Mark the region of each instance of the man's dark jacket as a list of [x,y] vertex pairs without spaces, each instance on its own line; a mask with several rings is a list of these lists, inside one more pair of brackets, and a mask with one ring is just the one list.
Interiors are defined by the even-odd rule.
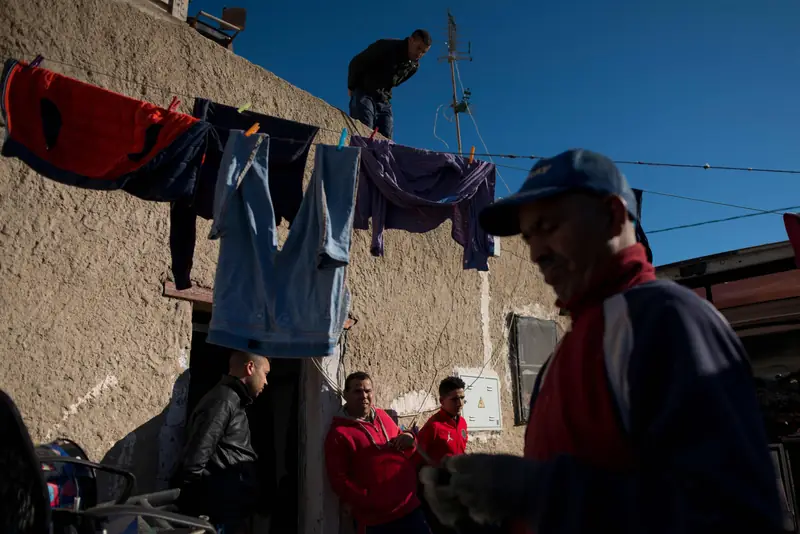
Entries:
[[378,99],[386,102],[390,101],[392,94],[392,88],[400,85],[416,73],[419,67],[418,61],[413,61],[408,58],[408,38],[402,40],[396,39],[382,39],[377,41],[353,58],[349,64],[348,79],[348,90],[353,91],[359,91]]
[[258,501],[259,490],[256,473],[257,456],[251,445],[250,430],[245,407],[253,402],[241,380],[231,376],[226,376],[200,400],[189,421],[186,443],[175,483],[182,489],[179,504],[181,511],[193,515],[209,515],[214,522],[240,518],[252,514]]

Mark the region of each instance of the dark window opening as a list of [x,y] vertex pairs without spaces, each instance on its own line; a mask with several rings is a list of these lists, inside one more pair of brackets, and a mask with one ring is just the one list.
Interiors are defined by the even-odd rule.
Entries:
[[[270,514],[270,531],[291,534],[296,533],[298,527],[299,455],[299,412],[300,360],[292,359],[271,359],[271,368],[266,389],[247,410],[253,447],[258,455],[257,467],[264,492],[264,513]],[[193,330],[190,360],[190,382],[187,403],[187,416],[191,413],[199,401],[227,372],[230,349],[206,343],[207,330],[211,317],[209,312],[194,310],[192,316]]]
[[550,320],[546,320],[510,314],[509,356],[513,379],[515,418],[515,425],[525,425],[528,421],[531,395],[539,372],[554,350],[558,339],[557,322]]

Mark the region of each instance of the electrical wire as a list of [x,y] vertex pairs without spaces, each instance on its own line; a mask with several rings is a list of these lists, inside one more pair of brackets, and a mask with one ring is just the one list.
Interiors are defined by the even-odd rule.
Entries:
[[448,150],[450,149],[448,143],[443,139],[437,135],[436,129],[438,121],[438,117],[441,109],[445,104],[440,104],[436,110],[433,128],[433,133],[434,137],[443,143]]
[[337,396],[342,397],[342,391],[338,384],[331,378],[327,371],[323,368],[319,358],[311,358],[313,364],[331,389]]
[[791,213],[791,210],[796,210],[800,209],[800,206],[789,206],[791,207],[781,208],[776,210],[766,211],[758,210],[758,212],[749,214],[716,219],[664,228],[645,232],[648,236],[654,234],[667,232],[684,229],[697,227],[724,222],[770,214],[780,214]]
[[[438,376],[438,369],[433,378],[432,383],[411,422],[409,426],[413,428],[417,421],[420,415],[437,411],[439,409],[424,410],[425,403],[432,393]],[[517,276],[515,280],[514,287],[506,293],[502,309],[505,310],[509,305],[514,294],[515,294],[521,279],[522,266],[526,258],[519,256],[520,260],[518,267]],[[498,343],[489,358],[483,364],[479,373],[475,378],[467,387],[472,387],[483,375],[488,366],[492,364],[499,353],[502,343]],[[455,295],[454,291],[455,283],[453,287],[451,312],[439,337],[440,340],[454,312]]]
[[[775,213],[781,210],[767,210],[723,202],[697,198],[674,194],[662,192],[643,189],[639,189],[644,193],[672,198],[692,201],[721,206],[740,209],[750,211],[757,212],[761,214],[766,214]],[[784,208],[788,210],[793,208]]]
[[442,369],[436,366],[436,353],[440,345],[444,335],[455,313],[455,306],[456,302],[455,287],[457,282],[462,278],[464,270],[462,269],[458,276],[454,277],[453,283],[450,289],[451,305],[451,309],[443,326],[439,333],[431,355],[431,359],[435,369],[430,385],[414,417],[409,426],[413,428],[418,418],[424,411],[425,404],[430,397],[435,387],[439,374]]
[[[485,152],[489,153],[490,152],[481,134],[476,120],[468,104],[466,104],[467,114],[471,119],[478,137],[482,144]],[[465,92],[457,62],[453,62],[462,94],[462,96]],[[513,194],[512,190],[502,176],[499,170],[495,169],[497,175],[508,191],[509,194]],[[490,155],[489,159],[492,164],[496,164]]]
[[[483,375],[488,366],[493,365],[496,358],[500,351],[501,344],[497,344],[489,358],[485,361],[478,374],[474,379],[467,387],[469,390]],[[487,156],[490,152],[486,143],[480,132],[479,127],[472,111],[467,102],[466,104],[467,114],[471,119],[477,135],[486,153],[484,156],[488,157],[491,163],[496,165],[491,155]],[[502,308],[505,309],[516,290],[519,284],[521,278],[522,266],[524,262],[524,258],[520,258],[516,281],[513,289],[506,296],[506,302]],[[461,77],[459,68],[457,62],[453,62],[458,81],[462,95],[466,93]],[[497,169],[497,175],[500,179],[510,194],[514,194],[511,189]]]
[[[774,214],[781,213],[783,210],[769,210],[741,205],[706,199],[646,189],[638,189],[644,193],[666,197],[708,204],[752,211],[762,214]],[[495,164],[505,168],[528,172],[529,169],[521,167],[501,164]],[[668,231],[670,229],[663,229],[657,231],[647,232],[648,234],[652,233]],[[784,208],[784,210],[795,209],[792,207],[788,208]],[[710,224],[719,220],[708,221]],[[721,222],[728,219],[720,219],[719,222]]]
[[[764,173],[772,173],[800,175],[800,169],[787,169],[720,165],[700,164],[689,164],[665,162],[655,162],[623,159],[613,161],[617,164],[675,168],[749,172]],[[140,86],[159,90],[170,95],[181,96],[193,100],[197,95],[191,95],[163,86],[126,78],[100,70],[87,61],[85,65],[77,65],[47,56],[44,62],[50,62],[104,76]],[[475,153],[475,157],[536,160],[545,158],[546,156],[495,153],[489,153],[488,148],[486,153]],[[440,152],[438,153],[468,157],[472,154],[461,152]],[[340,130],[320,126],[319,129],[328,132],[339,134]],[[346,116],[345,111],[339,110]],[[504,168],[504,165],[495,164]]]
[[[794,169],[765,168],[755,167],[725,166],[726,165],[713,166],[706,164],[689,164],[662,162],[656,162],[625,160],[612,160],[615,164],[622,165],[636,165],[643,166],[709,170],[732,171],[741,171],[763,173],[768,173],[791,174],[796,175],[800,174],[800,170]],[[486,157],[491,156],[496,158],[517,159],[528,159],[533,160],[546,159],[546,156],[530,155],[504,154],[480,154],[476,153],[475,156]],[[517,167],[507,167],[522,170],[530,170]],[[468,155],[465,152],[457,155]]]

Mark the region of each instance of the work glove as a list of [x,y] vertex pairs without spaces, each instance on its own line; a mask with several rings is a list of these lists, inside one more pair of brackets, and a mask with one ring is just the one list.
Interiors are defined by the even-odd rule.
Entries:
[[532,489],[537,487],[538,464],[531,460],[516,456],[506,455],[472,454],[449,457],[444,460],[441,469],[426,467],[420,473],[426,499],[433,511],[443,524],[453,527],[467,517],[482,525],[497,525],[508,519],[528,517],[535,503],[531,502],[534,497]]

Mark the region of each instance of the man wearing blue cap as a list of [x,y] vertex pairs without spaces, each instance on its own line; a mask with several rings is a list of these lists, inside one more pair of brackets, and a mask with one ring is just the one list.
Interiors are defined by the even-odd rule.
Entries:
[[572,318],[572,327],[538,376],[532,396],[523,457],[504,455],[463,455],[445,461],[446,474],[428,468],[421,473],[427,499],[444,524],[454,525],[467,516],[481,524],[504,523],[514,532],[544,534],[612,532],[616,534],[655,533],[707,534],[714,533],[781,533],[782,518],[777,485],[745,350],[727,322],[710,304],[676,283],[656,280],[655,271],[635,237],[636,199],[624,176],[609,158],[579,148],[536,163],[519,192],[496,202],[480,213],[480,223],[487,232],[500,237],[521,234],[542,274]]

